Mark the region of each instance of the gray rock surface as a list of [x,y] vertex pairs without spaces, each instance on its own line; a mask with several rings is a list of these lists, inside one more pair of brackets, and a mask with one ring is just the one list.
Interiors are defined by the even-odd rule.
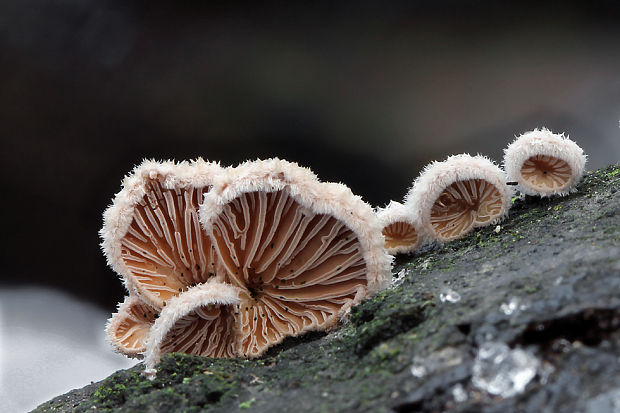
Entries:
[[117,372],[105,380],[60,396],[38,407],[35,412],[70,411],[160,412],[177,411],[277,411],[318,412],[323,411],[422,412],[569,412],[600,413],[620,411],[620,170],[619,164],[588,174],[575,193],[563,198],[516,198],[509,218],[498,226],[481,229],[464,239],[441,246],[430,246],[412,256],[397,256],[393,287],[356,307],[349,323],[326,335],[318,333],[287,341],[258,360],[212,359],[174,354],[164,357],[154,382],[141,377],[141,365]]

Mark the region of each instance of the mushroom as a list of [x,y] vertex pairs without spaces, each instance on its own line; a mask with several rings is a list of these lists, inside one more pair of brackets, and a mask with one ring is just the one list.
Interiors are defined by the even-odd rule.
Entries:
[[106,333],[109,341],[119,353],[132,357],[139,357],[145,350],[145,341],[148,335],[150,327],[158,316],[159,310],[153,308],[147,304],[135,295],[126,296],[124,302],[120,304],[117,311],[108,321],[106,328]]
[[528,195],[548,196],[555,195],[567,195],[583,176],[586,157],[581,148],[574,142],[562,134],[555,134],[545,128],[541,128],[522,134],[505,149],[504,166],[509,180],[518,183],[518,187],[521,192]]
[[412,252],[420,246],[424,240],[423,228],[416,209],[407,208],[405,205],[395,201],[391,201],[387,207],[378,210],[377,215],[382,227],[382,233],[385,238],[385,248],[389,254],[406,253]]
[[146,341],[145,364],[145,373],[150,376],[155,374],[154,366],[159,361],[162,354],[176,352],[209,357],[236,357],[236,333],[234,313],[239,302],[237,289],[231,285],[217,282],[208,282],[190,288],[181,294],[170,299],[151,328]]
[[288,336],[296,336],[308,331],[328,329],[364,298],[387,286],[389,281],[391,257],[384,251],[380,225],[371,208],[342,184],[320,182],[312,172],[293,163],[277,159],[245,163],[220,176],[212,189],[206,196],[200,211],[201,222],[210,235],[226,274],[226,280],[239,289],[239,301],[233,313],[238,334],[238,355],[246,357],[257,357]]
[[418,209],[423,228],[430,236],[441,242],[445,242],[463,237],[474,228],[495,223],[507,215],[510,205],[512,192],[506,184],[504,172],[484,156],[471,156],[467,154],[449,156],[445,161],[432,163],[426,166],[423,172],[415,181],[406,198],[405,205],[410,209]]
[[164,306],[165,302],[187,288],[212,278],[217,272],[217,258],[209,238],[199,223],[198,209],[205,193],[209,191],[213,180],[222,170],[219,165],[199,159],[190,163],[158,162],[146,160],[124,179],[122,190],[116,194],[113,203],[104,213],[104,224],[100,233],[102,240],[102,248],[110,266],[123,277],[128,291],[133,289],[148,304],[159,309]]

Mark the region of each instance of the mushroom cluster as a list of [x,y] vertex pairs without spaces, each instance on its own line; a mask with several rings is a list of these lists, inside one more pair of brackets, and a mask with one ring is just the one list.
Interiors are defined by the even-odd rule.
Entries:
[[163,353],[177,352],[214,357],[258,357],[285,339],[311,331],[330,329],[347,316],[351,307],[389,285],[392,254],[411,252],[429,241],[447,242],[463,237],[475,228],[495,223],[507,216],[515,186],[524,194],[546,196],[567,194],[582,177],[585,163],[584,151],[566,137],[539,128],[518,137],[505,151],[504,170],[483,156],[457,155],[429,164],[411,186],[403,203],[393,201],[376,212],[342,184],[321,182],[310,170],[280,159],[258,160],[227,168],[201,159],[190,162],[165,162],[145,161],[123,180],[122,188],[105,212],[101,246],[109,264],[121,277],[129,294],[106,325],[107,336],[116,350],[130,357],[145,357],[146,372],[151,374]]
[[434,162],[426,166],[413,184],[406,196],[403,204],[391,200],[386,208],[377,209],[377,214],[382,224],[386,250],[391,254],[412,252],[428,241],[446,242],[464,237],[475,228],[497,223],[508,215],[515,186],[522,194],[544,196],[567,195],[583,176],[586,158],[580,146],[563,135],[555,134],[544,128],[527,132],[516,139],[505,151],[504,170],[485,157],[465,154],[451,156],[442,162]]
[[145,356],[147,369],[150,373],[162,353],[179,352],[216,357],[256,357],[288,337],[331,328],[347,315],[351,307],[389,284],[391,256],[386,253],[380,223],[371,207],[342,184],[320,182],[312,172],[293,163],[277,159],[244,163],[232,169],[200,160],[180,163],[146,161],[125,178],[122,189],[104,214],[104,225],[101,231],[102,248],[110,266],[122,277],[129,294],[107,324],[107,333],[110,341],[118,351],[129,356]]

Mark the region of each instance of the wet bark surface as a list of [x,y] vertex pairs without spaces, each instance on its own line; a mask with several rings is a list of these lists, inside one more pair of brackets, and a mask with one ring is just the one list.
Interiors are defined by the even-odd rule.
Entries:
[[515,198],[509,217],[500,224],[475,231],[466,238],[440,246],[428,246],[411,256],[397,256],[392,287],[354,308],[349,322],[328,334],[316,333],[288,340],[258,360],[212,359],[174,354],[163,357],[156,380],[150,381],[141,375],[142,365],[115,373],[103,381],[62,395],[38,407],[35,412],[85,411],[152,412],[233,411],[239,410],[317,412],[323,411],[424,412],[499,412],[514,411],[559,412],[611,412],[620,409],[620,222],[620,165],[615,165],[587,174],[575,193],[563,198]]

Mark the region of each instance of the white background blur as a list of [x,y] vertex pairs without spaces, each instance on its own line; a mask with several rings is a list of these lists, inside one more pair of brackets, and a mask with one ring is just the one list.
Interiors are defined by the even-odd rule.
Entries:
[[75,388],[81,388],[93,381],[99,381],[119,369],[130,367],[137,362],[113,352],[105,340],[104,330],[105,322],[110,315],[95,306],[54,290],[39,288],[8,288],[0,290],[0,412],[15,413],[30,411],[42,403]]

